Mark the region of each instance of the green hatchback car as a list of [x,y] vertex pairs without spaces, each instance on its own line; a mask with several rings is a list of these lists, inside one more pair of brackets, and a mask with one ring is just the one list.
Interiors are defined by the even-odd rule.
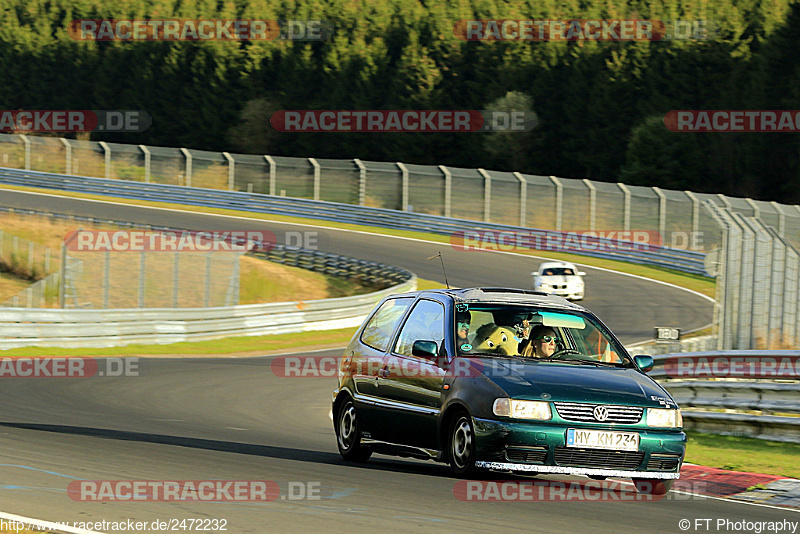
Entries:
[[584,475],[594,478],[631,477],[639,491],[665,494],[679,477],[686,444],[680,410],[670,395],[645,373],[654,366],[651,356],[630,356],[608,328],[591,311],[554,295],[506,288],[475,288],[422,291],[386,297],[373,311],[353,337],[340,362],[338,386],[333,393],[334,426],[339,451],[346,461],[366,461],[373,452],[447,462],[456,475],[471,476],[481,469],[509,472]]

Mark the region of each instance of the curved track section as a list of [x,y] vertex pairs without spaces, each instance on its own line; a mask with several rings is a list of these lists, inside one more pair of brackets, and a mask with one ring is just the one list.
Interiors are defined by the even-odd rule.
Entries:
[[[457,483],[441,464],[377,456],[364,465],[345,464],[338,455],[329,414],[331,393],[336,378],[286,378],[272,370],[275,355],[257,358],[161,359],[140,360],[140,376],[77,378],[2,378],[0,402],[0,506],[5,511],[56,521],[151,521],[174,519],[227,519],[227,532],[245,533],[322,531],[329,532],[511,532],[640,532],[644,531],[681,532],[680,519],[723,518],[756,521],[796,521],[798,516],[790,511],[678,494],[654,503],[613,499],[572,499],[565,502],[473,502],[457,499]],[[442,245],[308,227],[320,232],[319,248],[362,258],[396,264],[427,278],[442,279],[439,263],[424,259],[442,249],[452,285],[507,285],[527,287],[538,260],[526,257],[445,250]],[[710,319],[711,303],[679,289],[634,278],[587,268],[587,304],[628,342],[649,338],[654,325],[674,325],[687,329],[705,325]],[[268,480],[277,483],[282,496],[271,502],[157,502],[135,501],[104,503],[74,500],[66,490],[71,482],[83,480]],[[261,229],[276,232],[304,230],[299,226],[98,203],[2,191],[2,204],[194,229]],[[308,484],[319,490],[316,499],[290,499],[289,488]],[[582,478],[542,477],[537,480],[587,480]],[[340,350],[316,354],[337,357]],[[504,475],[488,474],[488,478],[504,480]]]
[[[273,231],[279,243],[283,243],[287,232],[318,231],[317,244],[320,250],[403,267],[423,278],[444,281],[440,262],[425,259],[442,250],[450,284],[459,287],[482,286],[501,286],[531,288],[531,272],[537,268],[542,258],[495,252],[473,251],[459,251],[445,244],[427,242],[311,226],[163,209],[4,190],[0,194],[0,203],[4,206],[94,217],[98,219],[122,220],[139,223],[199,230]],[[627,344],[650,339],[656,326],[678,327],[687,332],[707,326],[711,321],[713,305],[708,299],[677,287],[586,266],[586,299],[581,303],[593,311]]]

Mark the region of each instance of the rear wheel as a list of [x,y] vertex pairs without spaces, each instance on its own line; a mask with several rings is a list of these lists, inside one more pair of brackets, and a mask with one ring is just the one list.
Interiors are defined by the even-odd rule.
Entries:
[[673,487],[674,480],[648,479],[632,479],[638,492],[645,494],[656,495],[665,495]]
[[476,447],[474,431],[471,418],[466,412],[459,412],[453,419],[449,428],[447,449],[448,453],[448,462],[453,473],[459,476],[467,477],[471,475],[476,471],[475,464],[475,453]]
[[348,461],[363,462],[367,461],[371,455],[372,451],[361,444],[361,426],[354,403],[352,399],[348,399],[341,405],[337,415],[335,430],[337,438],[337,445],[340,453],[343,458]]

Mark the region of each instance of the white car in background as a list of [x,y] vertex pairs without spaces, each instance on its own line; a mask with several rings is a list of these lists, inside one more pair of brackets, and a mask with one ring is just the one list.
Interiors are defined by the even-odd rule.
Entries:
[[578,270],[575,264],[564,262],[547,262],[540,265],[538,271],[531,273],[534,277],[533,288],[536,291],[540,291],[564,297],[570,300],[581,300],[584,298],[585,286],[583,278],[586,273]]

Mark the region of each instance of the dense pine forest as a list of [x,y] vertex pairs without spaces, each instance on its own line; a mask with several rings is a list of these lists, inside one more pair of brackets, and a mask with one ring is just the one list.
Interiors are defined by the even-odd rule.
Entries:
[[[674,133],[662,121],[669,110],[726,109],[800,110],[800,4],[781,0],[655,0],[651,1],[589,0],[283,0],[193,1],[171,0],[3,0],[0,23],[0,109],[145,109],[153,118],[153,127],[139,134],[90,134],[96,140],[278,155],[396,161],[474,167],[724,193],[800,204],[800,137],[794,133]],[[494,109],[511,106],[528,107],[540,117],[538,127],[524,134],[362,133],[279,133],[270,127],[269,118],[274,111],[296,109]],[[74,19],[138,19],[171,17],[193,19],[325,20],[333,27],[333,34],[325,41],[96,42],[72,39],[67,29]],[[636,19],[712,21],[716,31],[706,39],[642,42],[468,41],[458,38],[453,26],[461,19]]]

